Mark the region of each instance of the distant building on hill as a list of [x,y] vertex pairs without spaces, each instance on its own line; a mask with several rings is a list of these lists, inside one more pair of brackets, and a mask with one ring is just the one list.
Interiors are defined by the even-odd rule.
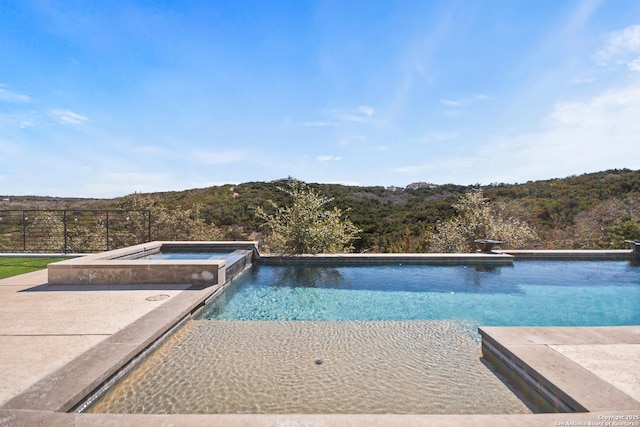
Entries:
[[298,182],[299,180],[293,177],[289,176],[287,178],[283,178],[274,180],[271,182],[276,183],[285,183],[290,184],[294,182]]
[[407,189],[411,189],[428,188],[436,188],[439,186],[436,184],[424,182],[415,182],[406,186]]

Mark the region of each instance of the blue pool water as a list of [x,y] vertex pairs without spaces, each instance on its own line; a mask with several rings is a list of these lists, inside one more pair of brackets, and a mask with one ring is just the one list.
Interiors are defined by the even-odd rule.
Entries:
[[328,321],[359,320],[420,320],[469,319],[486,326],[611,326],[640,324],[640,268],[625,261],[517,261],[513,265],[492,267],[416,265],[371,265],[349,266],[306,265],[284,266],[255,266],[237,278],[222,296],[207,306],[200,315],[200,319],[241,320],[324,320]]

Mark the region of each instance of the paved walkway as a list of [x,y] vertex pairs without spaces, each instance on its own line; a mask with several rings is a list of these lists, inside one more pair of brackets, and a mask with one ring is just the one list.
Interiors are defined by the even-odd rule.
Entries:
[[177,295],[188,287],[164,286],[99,287],[67,286],[46,286],[48,272],[44,270],[0,280],[0,379],[0,405],[5,403],[12,397],[24,391],[35,382],[47,376],[106,339]]
[[[484,328],[506,346],[519,351],[516,347],[535,344],[555,353],[565,363],[544,365],[542,371],[551,376],[557,374],[569,364],[599,379],[626,397],[622,406],[613,401],[591,413],[573,414],[506,415],[185,415],[65,414],[75,403],[116,371],[118,367],[151,343],[163,332],[185,317],[218,288],[195,289],[184,286],[48,286],[46,270],[0,280],[0,426],[43,425],[57,426],[134,425],[140,426],[173,425],[223,425],[227,426],[244,425],[372,426],[393,425],[419,426],[428,425],[518,425],[533,426],[575,422],[598,422],[614,416],[627,416],[640,427],[640,419],[632,419],[640,414],[640,339],[640,327],[626,328],[626,333],[609,331],[610,339],[606,342],[577,341],[574,334],[540,335],[539,328]],[[530,361],[535,369],[537,360],[530,354]]]

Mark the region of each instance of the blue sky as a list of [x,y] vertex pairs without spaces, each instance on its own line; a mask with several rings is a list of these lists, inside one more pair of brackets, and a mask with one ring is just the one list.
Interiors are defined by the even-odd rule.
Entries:
[[403,186],[416,181],[463,184],[516,183],[618,168],[640,169],[640,3],[636,0],[581,0],[311,1],[111,0],[107,2],[71,0],[0,0],[0,195],[112,197],[136,192],[167,191],[251,181],[268,181],[290,175],[308,182]]

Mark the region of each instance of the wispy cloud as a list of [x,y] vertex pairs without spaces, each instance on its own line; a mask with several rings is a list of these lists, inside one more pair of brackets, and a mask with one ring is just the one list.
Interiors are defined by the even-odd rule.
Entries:
[[22,129],[28,128],[35,127],[38,120],[38,115],[34,112],[20,112],[5,114],[0,114],[0,126],[16,126]]
[[[78,125],[88,121],[88,117],[68,109],[55,108],[53,109],[32,109],[28,111],[18,109],[15,107],[13,111],[0,115],[0,123],[4,123],[24,129],[25,128],[36,127],[43,124],[49,125],[53,122],[57,124],[66,125]],[[7,89],[5,85],[0,84],[0,102],[5,102],[15,104],[28,104],[32,102],[32,98],[30,96]]]
[[640,71],[640,57],[632,61],[627,64],[628,68],[633,71]]
[[487,146],[483,157],[497,159],[514,176],[522,176],[526,179],[541,179],[545,177],[563,176],[578,173],[625,167],[635,169],[640,168],[640,158],[632,154],[637,152],[637,144],[640,139],[640,122],[637,118],[640,110],[640,81],[630,85],[606,91],[587,99],[558,102],[547,116],[543,126],[539,131],[505,138],[500,142]]
[[316,159],[321,162],[333,161],[337,161],[342,160],[342,157],[338,156],[328,155],[323,155],[316,157]]
[[13,103],[29,103],[32,99],[27,95],[10,91],[10,90],[6,89],[4,85],[0,85],[0,101],[8,102]]
[[372,107],[366,105],[362,105],[354,108],[342,108],[328,109],[323,111],[324,114],[336,120],[344,122],[366,122],[370,121],[373,117],[375,113],[375,109]]
[[5,114],[0,114],[0,125],[15,127],[22,129],[41,127],[48,127],[52,125],[61,125],[65,126],[72,125],[80,125],[90,120],[85,116],[67,109],[54,109],[47,111],[30,110],[28,111],[16,111]]
[[637,143],[640,139],[640,122],[637,118],[640,110],[640,81],[626,86],[604,91],[595,96],[578,100],[558,101],[548,113],[537,131],[525,133],[504,135],[488,138],[464,156],[425,157],[423,161],[396,166],[389,171],[410,179],[420,179],[426,176],[437,177],[438,182],[472,183],[511,182],[525,182],[532,179],[543,179],[616,168],[640,169],[640,157],[634,155],[637,151]]
[[596,12],[604,0],[581,0],[577,5],[570,17],[570,19],[564,24],[563,33],[564,34],[578,33],[582,31],[585,26]]
[[605,47],[600,50],[596,53],[596,60],[601,66],[626,64],[628,68],[634,71],[639,71],[640,65],[640,25],[634,25],[608,34]]
[[89,119],[85,116],[77,113],[71,110],[67,109],[55,109],[50,111],[50,115],[57,123],[65,125],[76,125],[81,124],[87,121]]
[[451,107],[458,107],[462,105],[462,104],[460,101],[448,99],[441,99],[440,102],[443,105]]
[[[375,108],[365,105],[352,108],[335,108],[322,110],[322,114],[330,120],[316,120],[303,122],[303,127],[339,127],[343,124],[348,123],[369,123],[375,121]],[[289,125],[289,121],[287,120],[286,124]]]

